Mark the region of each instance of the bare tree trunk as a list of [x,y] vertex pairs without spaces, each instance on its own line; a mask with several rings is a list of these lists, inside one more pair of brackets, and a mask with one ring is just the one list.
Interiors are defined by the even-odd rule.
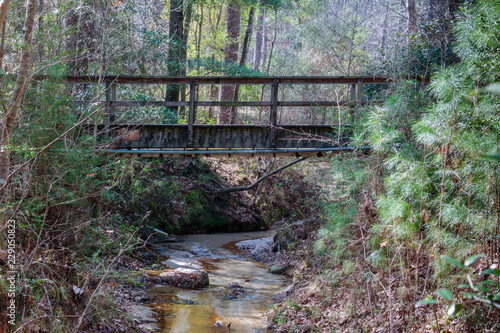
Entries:
[[11,0],[0,0],[0,25],[3,25],[5,22],[9,4],[10,4]]
[[[8,109],[4,112],[2,120],[0,124],[0,185],[2,188],[0,191],[0,201],[5,203],[8,193],[5,183],[8,178],[10,165],[10,158],[9,153],[5,148],[9,143],[10,136],[17,116],[28,80],[27,76],[30,68],[30,50],[36,11],[36,0],[27,0],[26,16],[23,28],[24,36],[24,44],[21,56],[20,65],[18,71],[16,83],[9,102]],[[3,16],[5,21],[5,13],[1,12],[0,16]],[[3,10],[1,3],[0,10]]]
[[452,16],[457,12],[459,11],[461,5],[463,4],[464,0],[449,0],[448,3],[448,9],[450,13]]
[[[184,19],[183,0],[170,0],[169,36],[169,44],[167,56],[167,70],[169,76],[179,76],[181,73],[181,63],[183,56],[182,48],[184,40],[183,34],[184,30],[183,23]],[[180,89],[179,85],[167,85],[167,89],[165,99],[167,101],[179,101],[179,95]],[[177,113],[178,107],[168,107],[169,112]]]
[[[42,37],[43,29],[44,29],[43,24],[43,18],[44,4],[44,0],[38,0],[38,9],[39,13],[38,26],[38,35]],[[39,43],[38,52],[39,60],[42,60],[44,56],[44,44],[41,40],[37,43]]]
[[91,55],[95,50],[95,44],[94,40],[95,34],[95,29],[91,15],[85,7],[81,7],[79,12],[72,12],[65,23],[74,30],[74,34],[67,39],[67,49],[74,54],[69,64],[69,70],[72,75],[82,75],[87,74]]
[[[198,28],[198,36],[196,48],[196,52],[197,56],[196,55],[197,62],[197,66],[198,72],[200,69],[201,47],[202,34],[203,22],[204,18],[203,3],[200,6],[200,16]],[[209,15],[210,17],[210,12]]]
[[[92,16],[88,9],[88,3],[84,2],[80,7],[70,12],[65,21],[66,26],[71,30],[71,34],[66,40],[66,49],[71,55],[68,67],[70,75],[84,75],[88,74],[90,59],[96,50],[95,41],[96,37],[95,26]],[[79,99],[85,100],[88,96],[88,87],[85,83],[81,85],[72,85],[71,89],[71,94],[73,97],[79,95]]]
[[253,62],[253,69],[257,71],[259,68],[261,63],[262,55],[263,30],[263,26],[265,11],[265,9],[261,8],[259,12],[257,27],[255,41],[254,59]]
[[267,74],[269,74],[273,52],[275,45],[277,37],[277,22],[278,18],[277,17],[277,12],[275,16],[274,29],[273,40],[271,41],[270,50],[267,66],[266,71]]
[[[253,22],[255,11],[255,7],[251,7],[249,14],[248,21],[244,39],[243,44],[239,65],[244,66],[247,60],[249,47],[253,30]],[[233,106],[231,110],[231,121],[233,124],[236,120],[237,112],[237,107]],[[234,95],[234,101],[238,101],[239,97],[239,91],[240,85],[236,85]]]
[[416,9],[416,5],[415,0],[408,0],[407,4],[408,24],[408,33],[413,35],[416,31],[417,20]]
[[434,0],[429,0],[428,16],[428,20],[429,22],[433,20],[436,16],[435,16],[437,8],[436,7],[436,1]]
[[245,65],[247,61],[248,55],[249,46],[251,41],[253,29],[253,23],[255,11],[255,7],[252,7],[249,12],[248,21],[243,44],[240,61],[240,66],[241,66]]
[[385,17],[384,22],[382,39],[382,43],[381,47],[384,58],[385,61],[386,57],[387,43],[389,32],[389,14],[390,4],[390,0],[385,0],[387,1]]
[[[185,9],[184,13],[183,34],[182,39],[183,37],[183,43],[180,51],[181,53],[180,66],[179,70],[180,76],[187,76],[187,55],[189,32],[192,16],[192,2],[188,0]],[[182,85],[180,91],[180,98],[183,102],[185,100],[186,92],[186,85]],[[180,110],[180,114],[183,115],[185,114],[185,107],[181,105]]]
[[[239,39],[241,12],[241,6],[238,0],[230,0],[226,9],[226,30],[229,41],[225,49],[224,62],[236,64],[238,59]],[[220,93],[220,101],[232,101],[234,97],[234,85],[222,85]],[[221,106],[219,114],[219,124],[227,124],[231,122],[231,107],[227,106]]]
[[264,29],[263,34],[263,48],[262,67],[262,71],[264,72],[266,69],[266,62],[268,51],[268,43],[269,39],[268,34],[268,29]]
[[2,69],[4,52],[5,39],[6,27],[6,22],[4,19],[2,26],[1,25],[0,40],[0,70]]
[[11,0],[4,0],[0,1],[0,25],[1,29],[0,56],[0,69],[1,71],[2,67],[4,52],[5,35],[6,27],[6,16],[8,9],[9,3],[10,5]]

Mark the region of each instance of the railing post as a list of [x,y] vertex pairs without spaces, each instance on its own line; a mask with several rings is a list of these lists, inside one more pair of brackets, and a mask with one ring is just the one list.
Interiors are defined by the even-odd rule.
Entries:
[[116,107],[111,104],[113,103],[111,102],[116,101],[116,84],[114,83],[113,82],[110,86],[111,91],[110,94],[110,113],[109,115],[110,123],[113,123],[115,120],[116,116]]
[[357,79],[357,81],[355,84],[351,84],[350,91],[350,100],[353,104],[350,109],[351,109],[351,114],[350,118],[351,122],[355,122],[356,120],[358,106],[362,100],[363,79]]
[[357,84],[351,84],[350,87],[350,101],[352,102],[356,101],[357,98],[356,93],[356,88]]
[[110,137],[111,111],[112,113],[111,106],[111,80],[107,79],[105,82],[105,111],[104,120],[105,126],[104,130],[106,139]]
[[349,121],[351,124],[354,123],[355,115],[355,102],[357,99],[356,92],[357,94],[356,88],[357,84],[351,84],[350,87],[350,96],[349,100],[351,105],[348,107],[349,111]]
[[353,122],[359,121],[359,115],[361,103],[362,101],[363,79],[358,79],[356,85],[356,99],[355,114],[353,120]]
[[357,101],[361,102],[362,100],[363,81],[363,79],[358,79],[356,85],[356,97]]
[[196,117],[195,110],[196,87],[194,79],[190,79],[189,86],[190,91],[189,95],[188,126],[188,147],[192,148],[193,147],[194,139],[194,129],[195,115]]
[[277,134],[276,131],[277,121],[278,101],[278,97],[279,79],[274,79],[273,81],[271,93],[271,110],[270,114],[271,132],[271,149],[275,149],[276,147]]

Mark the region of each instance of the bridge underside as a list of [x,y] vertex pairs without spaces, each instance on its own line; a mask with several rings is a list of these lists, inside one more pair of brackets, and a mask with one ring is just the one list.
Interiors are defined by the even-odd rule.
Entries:
[[214,157],[231,156],[325,156],[330,153],[336,153],[353,150],[348,145],[348,140],[338,136],[339,126],[327,125],[281,125],[274,127],[267,125],[204,125],[196,124],[191,127],[187,125],[114,125],[106,132],[104,124],[93,127],[95,131],[108,133],[110,142],[101,150],[106,153],[115,154],[125,157],[137,157],[206,156]]

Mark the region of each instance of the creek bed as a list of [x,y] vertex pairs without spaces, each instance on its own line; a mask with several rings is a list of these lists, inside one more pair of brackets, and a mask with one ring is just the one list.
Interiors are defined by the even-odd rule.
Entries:
[[[156,248],[160,254],[169,257],[163,263],[171,268],[188,268],[203,269],[208,272],[210,283],[208,287],[196,290],[182,289],[169,286],[155,286],[148,291],[154,300],[150,307],[158,314],[158,326],[162,329],[158,332],[246,332],[269,332],[264,319],[264,313],[271,303],[271,296],[284,286],[286,279],[282,276],[270,274],[266,266],[262,265],[243,255],[236,245],[238,242],[251,239],[264,239],[256,242],[263,243],[274,235],[273,231],[255,232],[194,235],[183,236],[185,242],[173,244],[182,250]],[[242,287],[235,297],[234,290],[226,287],[234,282]]]

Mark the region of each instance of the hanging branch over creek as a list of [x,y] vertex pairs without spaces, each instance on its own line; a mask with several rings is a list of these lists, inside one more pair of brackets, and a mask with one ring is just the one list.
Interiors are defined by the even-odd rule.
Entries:
[[[209,193],[219,194],[223,194],[240,191],[246,191],[254,188],[260,183],[267,178],[291,166],[308,158],[309,157],[302,157],[291,162],[273,171],[266,174],[257,180],[252,184],[248,186],[241,186],[228,188],[224,188],[220,190],[216,191],[205,191]],[[222,187],[222,186],[219,182],[214,179],[210,179],[212,180]]]

